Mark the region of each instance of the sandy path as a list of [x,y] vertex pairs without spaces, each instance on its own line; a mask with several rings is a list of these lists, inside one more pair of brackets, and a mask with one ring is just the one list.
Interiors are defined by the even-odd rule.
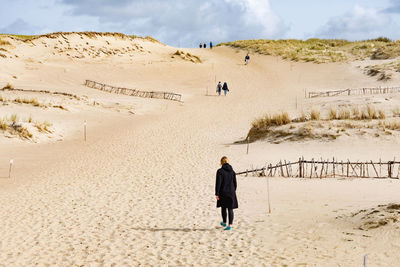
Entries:
[[[292,85],[298,82],[293,74],[289,80],[267,67],[266,72],[257,70],[261,63],[254,61],[254,65],[246,71],[240,66],[229,68],[236,61],[228,60],[221,68],[215,66],[218,76],[231,78],[232,94],[228,97],[201,96],[204,88],[196,88],[192,93],[195,97],[186,102],[184,106],[171,106],[166,114],[153,117],[151,122],[136,125],[134,119],[115,124],[114,131],[91,141],[81,150],[74,144],[63,153],[69,157],[55,167],[29,176],[30,182],[24,182],[15,187],[1,188],[1,202],[5,203],[0,212],[0,222],[3,226],[0,231],[0,262],[8,266],[39,265],[58,266],[91,265],[95,266],[170,265],[176,266],[189,265],[203,266],[218,265],[257,266],[354,266],[362,261],[357,257],[375,246],[373,242],[368,243],[365,249],[354,250],[352,245],[337,246],[341,240],[342,225],[332,228],[338,208],[344,213],[356,210],[361,206],[368,206],[394,200],[399,187],[388,181],[345,182],[337,180],[316,181],[272,180],[273,215],[266,217],[266,179],[240,179],[238,194],[240,208],[236,213],[234,231],[227,233],[217,226],[220,219],[213,195],[215,174],[219,158],[225,154],[232,159],[233,166],[240,166],[245,157],[238,147],[229,145],[245,134],[252,118],[268,109],[284,108],[294,100],[285,97]],[[396,258],[389,258],[382,252],[376,251],[375,260],[388,267]],[[388,193],[388,197],[374,194],[376,188]],[[282,68],[289,68],[291,64],[277,63]],[[390,247],[391,257],[398,243]],[[296,86],[296,93],[302,94],[301,86]],[[356,241],[358,246],[364,239],[359,236]],[[335,188],[329,195],[327,188]],[[256,78],[265,74],[265,80]],[[279,93],[272,88],[280,86]],[[231,53],[222,50],[222,55]]]

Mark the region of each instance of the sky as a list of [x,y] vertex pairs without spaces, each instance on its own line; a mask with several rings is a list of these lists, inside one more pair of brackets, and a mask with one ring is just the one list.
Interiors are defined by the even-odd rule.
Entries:
[[384,36],[396,40],[400,38],[400,0],[236,0],[49,0],[0,0],[0,33],[21,34],[27,35],[48,33],[62,31],[79,31],[120,32],[131,35],[151,36],[169,45],[181,47],[197,47],[199,43],[220,42],[251,39],[293,39],[326,38],[357,40],[370,39]]

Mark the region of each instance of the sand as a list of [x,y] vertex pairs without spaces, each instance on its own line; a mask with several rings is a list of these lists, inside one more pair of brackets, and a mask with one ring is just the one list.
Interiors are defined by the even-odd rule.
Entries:
[[[170,57],[178,49],[143,40],[131,41],[149,52],[129,51],[119,56],[102,55],[94,59],[87,56],[79,59],[63,54],[46,53],[54,39],[37,39],[34,47],[11,40],[19,57],[0,59],[1,87],[10,81],[16,88],[37,89],[66,92],[87,97],[84,101],[52,100],[65,102],[68,111],[17,105],[0,106],[0,117],[17,111],[21,117],[34,116],[53,123],[54,138],[39,136],[37,140],[0,137],[2,148],[0,154],[0,194],[2,206],[0,213],[0,262],[7,266],[169,266],[362,266],[363,256],[368,254],[368,266],[395,266],[400,261],[399,224],[391,221],[386,225],[373,229],[359,229],[366,223],[360,216],[352,216],[361,210],[380,209],[379,205],[399,202],[399,180],[325,179],[321,180],[269,178],[272,213],[268,215],[266,178],[238,177],[238,208],[232,232],[223,231],[219,225],[220,217],[215,201],[214,192],[215,173],[221,156],[227,155],[236,171],[283,159],[294,160],[302,155],[306,157],[333,157],[358,160],[383,158],[389,160],[396,156],[398,142],[396,138],[345,138],[329,142],[312,141],[276,144],[261,141],[251,144],[249,156],[244,145],[233,145],[235,141],[245,137],[254,118],[264,113],[285,110],[294,114],[324,101],[314,103],[304,98],[304,89],[378,86],[384,84],[366,76],[351,64],[333,64],[289,63],[274,57],[252,55],[249,66],[243,66],[244,53],[223,47],[214,49],[179,49],[201,57],[202,64]],[[82,86],[85,79],[145,90],[165,90],[183,94],[184,103],[113,95]],[[215,81],[228,81],[231,91],[227,97],[215,97]],[[108,40],[114,48],[133,45],[113,37],[99,38],[95,42],[100,47]],[[70,46],[84,47],[87,41],[75,36],[67,36]],[[15,160],[11,179],[6,179],[10,157]],[[87,142],[83,141],[83,123],[86,119],[88,123]],[[383,85],[395,84],[395,79]],[[101,105],[92,105],[94,100]]]

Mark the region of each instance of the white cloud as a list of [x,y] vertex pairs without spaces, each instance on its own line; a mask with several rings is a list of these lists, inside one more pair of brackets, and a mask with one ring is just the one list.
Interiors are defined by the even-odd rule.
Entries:
[[275,15],[271,9],[269,1],[261,0],[247,0],[243,2],[245,2],[246,10],[246,14],[245,18],[246,18],[247,25],[252,26],[250,25],[258,24],[263,27],[263,31],[260,35],[268,35],[266,36],[276,35],[280,34],[279,30],[282,30],[281,26],[281,21],[277,15]]
[[77,17],[83,15],[98,18],[100,28],[106,25],[108,31],[119,31],[130,34],[150,35],[168,44],[190,46],[195,45],[199,42],[205,42],[212,41],[217,42],[241,39],[264,38],[271,38],[282,37],[289,29],[271,9],[269,0],[209,0],[205,1],[191,0],[148,0],[144,1],[138,0],[119,0],[111,1],[101,0],[97,1],[89,0],[62,0],[62,2],[73,9],[69,14]]
[[16,34],[25,35],[29,35],[33,33],[37,33],[39,30],[39,28],[35,26],[31,25],[22,19],[17,19],[10,24],[2,28],[0,28],[0,33]]
[[376,9],[368,8],[357,5],[350,11],[341,16],[331,18],[328,22],[317,31],[316,36],[322,38],[342,38],[352,40],[356,40],[374,38],[381,36],[391,37],[396,31],[395,29],[396,25],[390,16],[384,14],[380,11]]
[[400,1],[398,0],[391,0],[390,3],[389,7],[385,9],[384,10],[385,13],[400,13]]

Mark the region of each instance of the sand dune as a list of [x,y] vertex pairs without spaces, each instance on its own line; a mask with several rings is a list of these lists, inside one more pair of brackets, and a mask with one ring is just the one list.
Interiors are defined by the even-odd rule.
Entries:
[[[47,265],[52,266],[135,266],[139,265],[152,266],[360,266],[366,253],[370,266],[395,266],[400,261],[398,223],[393,220],[377,228],[364,229],[362,216],[371,209],[383,210],[367,220],[377,221],[394,216],[383,205],[399,202],[398,194],[400,187],[398,180],[346,180],[332,179],[322,180],[270,179],[272,214],[267,213],[267,179],[254,177],[240,177],[238,189],[239,207],[232,232],[224,232],[219,226],[219,210],[215,209],[214,182],[219,157],[227,155],[236,171],[282,159],[294,160],[301,156],[312,157],[391,160],[396,155],[398,139],[348,137],[330,142],[306,141],[277,144],[261,141],[251,144],[249,156],[245,154],[246,146],[233,144],[247,135],[253,119],[267,112],[287,111],[292,114],[327,104],[375,102],[375,97],[320,99],[304,99],[304,89],[380,86],[384,83],[368,77],[352,64],[339,63],[333,64],[294,63],[268,56],[252,55],[250,65],[243,65],[244,52],[225,47],[213,49],[178,49],[201,58],[202,64],[170,57],[177,49],[143,39],[124,40],[114,36],[90,38],[76,34],[52,38],[44,37],[24,43],[2,37],[12,43],[6,58],[0,58],[0,88],[10,83],[16,88],[45,90],[70,93],[79,96],[82,100],[36,93],[5,91],[0,94],[9,99],[18,97],[37,98],[41,102],[66,105],[67,110],[36,107],[28,104],[8,103],[0,107],[0,117],[17,113],[23,118],[30,116],[53,123],[53,132],[63,137],[34,142],[0,136],[2,148],[0,155],[0,195],[2,206],[0,210],[0,262],[8,266]],[[183,103],[110,94],[82,86],[85,79],[145,90],[166,90],[183,94]],[[231,90],[227,97],[215,97],[215,85],[219,80],[228,82]],[[15,159],[11,180],[7,179],[9,158]],[[87,142],[83,141],[83,123],[88,122]],[[392,95],[389,102],[391,106],[396,107],[399,97]],[[396,85],[395,77],[386,84]],[[383,107],[387,101],[377,97]]]

